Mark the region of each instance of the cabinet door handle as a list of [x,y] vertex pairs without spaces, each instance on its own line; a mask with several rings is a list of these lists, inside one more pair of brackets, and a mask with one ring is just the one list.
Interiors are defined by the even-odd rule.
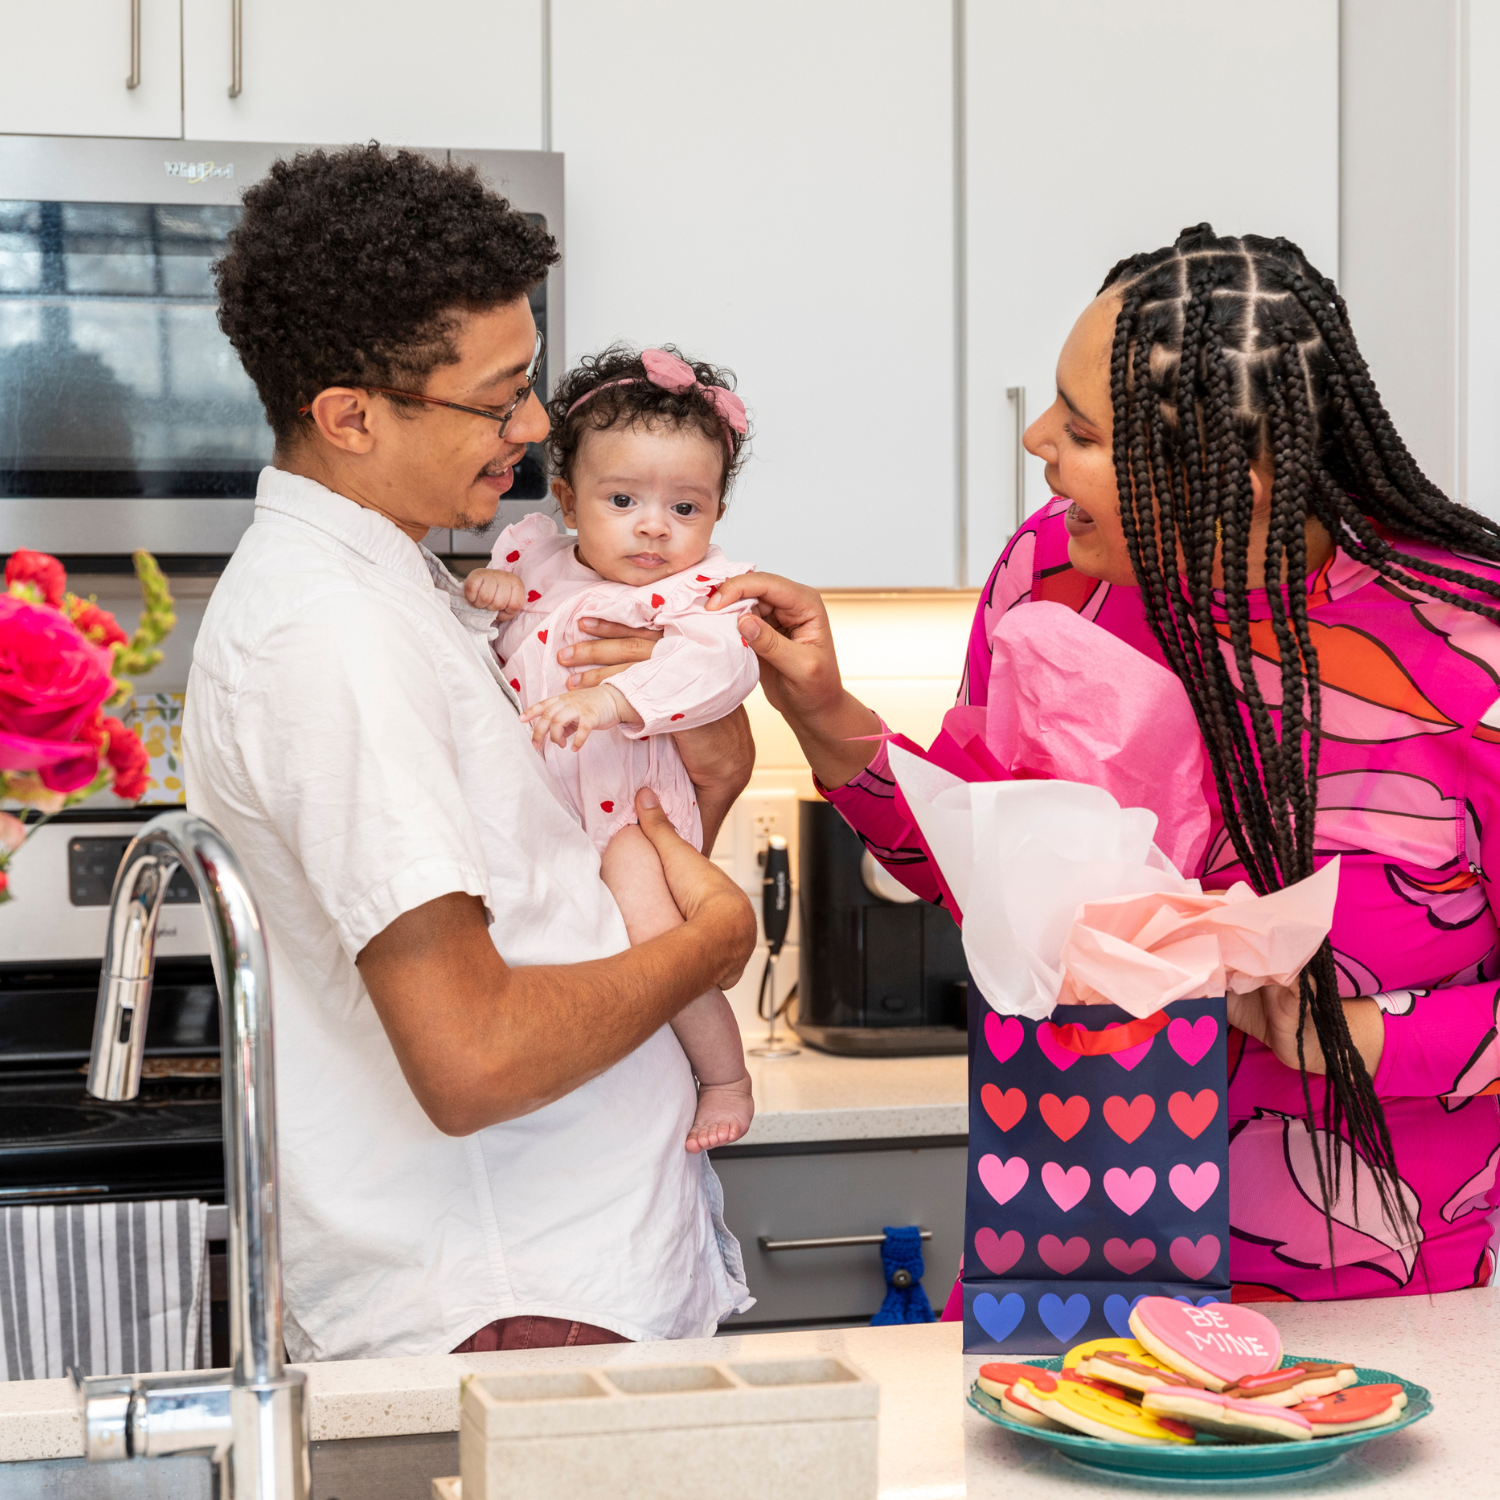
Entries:
[[[806,1250],[883,1244],[887,1237],[884,1233],[780,1240],[760,1235],[757,1242],[761,1250],[768,1253],[793,1250]],[[929,1241],[932,1237],[932,1232],[924,1228],[919,1230],[922,1241]]]
[[127,89],[132,90],[138,87],[141,81],[141,0],[130,0],[130,71],[125,84]]
[[239,97],[242,91],[243,59],[243,29],[242,0],[231,0],[232,79],[227,94],[231,99]]
[[1019,530],[1025,519],[1025,451],[1023,439],[1026,428],[1026,387],[1014,386],[1006,389],[1007,400],[1013,403],[1014,419],[1014,520],[1013,531]]

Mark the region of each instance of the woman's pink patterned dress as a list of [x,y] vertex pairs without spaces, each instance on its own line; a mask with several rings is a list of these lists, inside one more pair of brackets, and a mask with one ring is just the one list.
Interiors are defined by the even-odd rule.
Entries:
[[[1231,1271],[1238,1299],[1315,1299],[1423,1293],[1490,1283],[1495,1268],[1493,1207],[1500,1204],[1500,1043],[1497,1039],[1500,943],[1489,883],[1500,866],[1500,625],[1385,582],[1338,551],[1310,582],[1310,632],[1319,656],[1323,726],[1317,826],[1318,861],[1340,853],[1343,867],[1332,937],[1344,994],[1377,997],[1385,1015],[1385,1046],[1375,1078],[1420,1239],[1411,1244],[1383,1217],[1369,1170],[1346,1171],[1335,1213],[1332,1267],[1299,1077],[1258,1042],[1233,1032],[1229,1051]],[[1138,591],[1087,578],[1069,566],[1062,500],[1054,500],[1016,534],[989,579],[971,633],[961,701],[983,703],[989,691],[992,626],[1004,612],[1038,599],[1060,602],[1161,662]],[[923,897],[937,900],[937,886],[909,825],[896,811],[883,750],[860,776],[828,796],[882,862]],[[1251,597],[1261,691],[1272,708],[1281,700],[1278,658],[1264,594]],[[1211,890],[1245,877],[1215,810],[1214,834],[1198,874]],[[1448,557],[1447,561],[1500,578],[1495,565]],[[1436,550],[1403,544],[1413,554],[1442,557]]]

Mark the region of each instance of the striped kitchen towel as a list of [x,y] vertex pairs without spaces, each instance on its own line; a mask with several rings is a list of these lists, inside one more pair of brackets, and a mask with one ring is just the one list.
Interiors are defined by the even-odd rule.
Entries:
[[194,1199],[11,1207],[0,1208],[0,1380],[62,1377],[70,1367],[85,1376],[202,1368],[207,1365],[207,1205]]

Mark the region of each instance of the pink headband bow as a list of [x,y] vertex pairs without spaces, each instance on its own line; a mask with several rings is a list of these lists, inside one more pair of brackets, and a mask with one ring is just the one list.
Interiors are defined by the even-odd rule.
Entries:
[[[641,359],[649,383],[674,393],[696,388],[713,408],[728,432],[743,437],[748,429],[745,405],[740,397],[726,388],[699,382],[692,369],[685,361],[661,349],[647,349],[642,352]],[[565,419],[599,392],[612,386],[639,383],[639,377],[630,377],[603,383],[582,395],[568,409]],[[731,452],[735,449],[732,435],[728,440]]]

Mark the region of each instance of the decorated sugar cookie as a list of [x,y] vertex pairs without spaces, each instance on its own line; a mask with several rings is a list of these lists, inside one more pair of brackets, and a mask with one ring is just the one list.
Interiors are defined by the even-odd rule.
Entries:
[[1032,1408],[1016,1397],[1008,1393],[998,1398],[1003,1412],[1012,1419],[1039,1430],[1062,1431],[1070,1430],[1060,1423]]
[[1175,1418],[1198,1430],[1237,1441],[1307,1441],[1314,1435],[1308,1418],[1293,1411],[1259,1402],[1240,1400],[1207,1390],[1161,1388],[1142,1396],[1142,1410],[1160,1418]]
[[1218,1302],[1201,1307],[1162,1296],[1143,1297],[1130,1312],[1129,1327],[1147,1351],[1176,1371],[1200,1382],[1215,1393],[1248,1377],[1266,1374],[1279,1368],[1282,1352],[1280,1334],[1270,1319],[1244,1306]]
[[1131,1338],[1101,1338],[1077,1345],[1064,1356],[1064,1369],[1073,1368],[1080,1375],[1104,1381],[1131,1393],[1139,1393],[1165,1385],[1196,1386],[1200,1383],[1176,1372],[1145,1349],[1138,1340]]
[[1234,1385],[1226,1387],[1223,1394],[1240,1399],[1254,1400],[1281,1407],[1293,1407],[1302,1402],[1328,1395],[1355,1384],[1358,1378],[1352,1364],[1303,1361],[1261,1375],[1244,1377]]
[[1079,1367],[1083,1362],[1097,1354],[1107,1352],[1120,1353],[1136,1360],[1146,1353],[1139,1341],[1133,1338],[1106,1337],[1089,1340],[1075,1345],[1063,1355],[1063,1366],[1065,1370]]
[[1043,1415],[1012,1394],[1015,1381],[1023,1375],[1035,1375],[1038,1367],[1004,1362],[990,1362],[981,1366],[976,1382],[979,1388],[998,1402],[1007,1416],[1028,1426],[1043,1430],[1059,1430],[1062,1425]]
[[1293,1414],[1299,1414],[1310,1422],[1314,1439],[1386,1425],[1397,1420],[1407,1405],[1407,1398],[1402,1386],[1392,1383],[1356,1385],[1327,1396],[1305,1402],[1293,1409]]
[[1111,1396],[1074,1380],[1060,1379],[1044,1371],[1035,1370],[1015,1382],[1015,1396],[1042,1414],[1085,1435],[1138,1446],[1192,1443],[1191,1433],[1179,1422],[1161,1420],[1121,1396]]

